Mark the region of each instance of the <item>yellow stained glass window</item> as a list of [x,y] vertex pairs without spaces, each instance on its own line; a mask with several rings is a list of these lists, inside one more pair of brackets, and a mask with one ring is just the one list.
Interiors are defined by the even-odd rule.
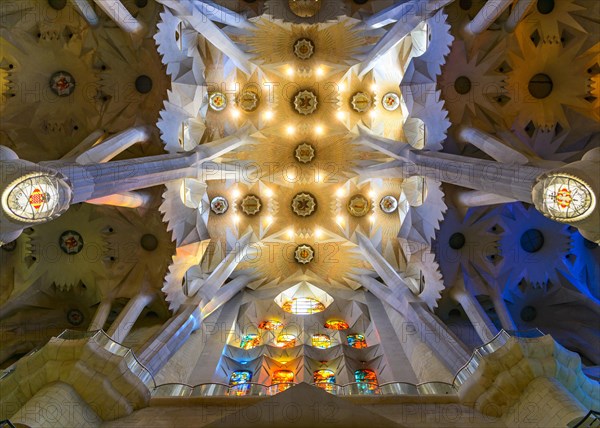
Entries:
[[299,315],[308,315],[321,312],[325,310],[325,306],[321,302],[314,298],[308,297],[301,297],[286,301],[282,306],[282,309],[287,312]]
[[345,321],[337,319],[332,319],[334,320],[328,320],[324,325],[325,328],[336,330],[345,330],[349,328],[349,326]]
[[294,347],[296,344],[296,336],[295,336],[291,334],[279,334],[274,342],[275,346],[282,348],[287,348]]
[[283,323],[279,321],[275,320],[263,320],[258,326],[259,329],[268,330],[272,331],[281,328],[283,325]]
[[326,349],[330,347],[331,345],[331,338],[326,334],[319,333],[317,334],[313,334],[312,339],[312,346],[313,346],[320,349]]

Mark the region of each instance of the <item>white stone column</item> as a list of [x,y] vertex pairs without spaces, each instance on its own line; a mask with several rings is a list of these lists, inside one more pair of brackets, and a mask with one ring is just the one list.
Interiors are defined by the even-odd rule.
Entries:
[[379,345],[383,352],[383,354],[392,373],[392,381],[399,381],[417,384],[419,381],[412,366],[405,350],[406,343],[402,340],[402,336],[397,334],[394,325],[388,316],[385,310],[384,303],[372,293],[365,293],[366,303],[369,308],[370,317],[379,337]]
[[413,30],[421,22],[429,18],[440,8],[451,2],[453,0],[413,0],[405,4],[401,4],[394,6],[386,13],[385,12],[377,18],[372,18],[369,25],[384,25],[395,20],[395,24],[391,27],[371,50],[361,64],[358,74],[360,78],[364,77],[370,70],[374,68],[379,59],[383,56]]
[[138,142],[144,142],[150,139],[151,135],[150,128],[145,126],[137,126],[139,127],[130,128],[112,136],[82,153],[82,154],[76,157],[75,161],[79,164],[85,165],[90,164],[107,162],[108,161]]
[[358,243],[363,255],[372,266],[373,268],[391,290],[395,291],[399,289],[409,291],[414,294],[418,294],[418,290],[415,289],[407,282],[400,275],[375,248],[369,239],[360,232],[356,232]]
[[86,201],[86,203],[97,205],[105,205],[129,208],[135,208],[146,207],[150,204],[151,197],[149,193],[138,191],[134,192],[125,192],[111,195]]
[[494,325],[477,300],[465,287],[464,281],[461,277],[463,273],[459,273],[456,281],[450,291],[451,297],[457,301],[462,307],[478,335],[484,344],[490,341],[498,333],[498,329]]
[[196,305],[189,305],[180,309],[179,313],[167,320],[157,333],[152,336],[142,347],[138,354],[139,361],[154,375],[161,369],[164,365],[188,339],[191,333],[200,327],[200,311]]
[[402,0],[400,1],[396,1],[393,5],[378,12],[367,18],[363,21],[366,28],[380,28],[401,19],[414,9],[414,3],[409,0]]
[[254,28],[254,25],[251,23],[242,15],[210,0],[197,0],[195,6],[199,11],[212,20],[229,26],[246,29]]
[[497,161],[507,163],[515,163],[523,165],[527,164],[529,161],[527,157],[518,151],[510,147],[499,139],[478,129],[471,127],[462,127],[458,133],[458,137],[461,141],[472,144]]
[[501,294],[498,290],[493,290],[490,296],[496,312],[498,316],[503,329],[506,330],[516,330],[516,326],[508,310],[505,302]]
[[189,280],[187,287],[187,295],[191,297],[200,292],[201,301],[206,304],[213,298],[216,293],[230,276],[239,263],[244,259],[249,248],[251,234],[250,232],[240,238],[234,250],[228,253],[207,278],[198,278]]
[[112,304],[112,300],[106,299],[101,301],[97,308],[93,319],[88,327],[88,331],[94,331],[102,329],[107,320],[111,310]]
[[88,0],[69,0],[74,9],[87,21],[90,26],[94,27],[98,26],[100,22],[98,17]]
[[509,6],[513,0],[487,0],[487,1],[479,12],[465,27],[465,33],[472,35],[477,35],[482,33],[490,27],[494,22]]
[[122,343],[136,322],[139,316],[147,305],[152,302],[155,296],[151,294],[140,293],[130,299],[126,305],[119,314],[116,320],[112,324],[108,330],[107,335],[117,342]]
[[243,300],[243,295],[240,293],[224,304],[219,312],[213,312],[213,315],[203,320],[201,329],[195,334],[201,334],[205,343],[187,382],[192,385],[205,382],[217,382],[222,381],[224,376],[216,372],[221,363],[224,348],[230,335],[236,333],[236,322],[240,305]]
[[255,67],[250,61],[250,55],[245,52],[238,46],[215,24],[190,1],[180,2],[174,2],[167,0],[159,0],[159,2],[172,9],[181,17],[184,17],[196,31],[220,50],[241,70],[249,76]]
[[253,280],[253,277],[245,275],[241,275],[228,283],[224,285],[215,292],[213,297],[205,304],[203,306],[201,312],[201,318],[205,319],[225,303],[230,300]]
[[144,25],[131,15],[131,14],[119,0],[94,0],[94,1],[102,11],[108,15],[118,26],[128,33],[141,34],[144,29]]
[[485,206],[498,204],[511,203],[516,201],[516,199],[506,197],[483,191],[475,190],[460,190],[456,192],[456,203],[465,208]]
[[400,297],[393,294],[391,290],[372,277],[364,275],[360,277],[360,282],[366,289],[399,313],[405,318],[407,324],[396,327],[405,330],[403,334],[416,334],[421,341],[437,356],[451,373],[456,373],[468,359],[469,355],[465,346],[447,326],[437,317],[429,311],[425,304],[414,297],[408,290],[404,290]]
[[504,27],[506,31],[512,33],[515,29],[518,24],[531,10],[535,4],[536,4],[537,0],[518,0],[514,6],[508,19]]

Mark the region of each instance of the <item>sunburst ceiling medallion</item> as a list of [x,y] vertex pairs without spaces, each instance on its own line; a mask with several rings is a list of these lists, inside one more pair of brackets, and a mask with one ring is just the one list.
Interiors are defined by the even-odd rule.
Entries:
[[292,204],[292,209],[295,214],[302,217],[307,217],[314,213],[316,206],[316,200],[311,194],[307,193],[300,193],[293,197]]
[[255,215],[260,212],[261,208],[261,201],[257,196],[253,195],[246,195],[242,201],[241,206],[243,212],[248,215]]
[[302,163],[310,163],[314,159],[315,155],[315,149],[311,144],[307,143],[302,143],[296,147],[294,154],[297,160]]
[[315,252],[314,254],[314,249],[310,246],[306,244],[302,244],[297,247],[294,253],[294,256],[297,262],[303,264],[307,264],[311,262],[314,258]]
[[317,108],[318,103],[316,95],[311,91],[303,90],[296,95],[294,99],[294,106],[297,112],[303,115],[309,115],[315,112]]
[[370,204],[369,200],[365,197],[361,195],[356,195],[351,198],[348,203],[347,207],[348,211],[352,216],[359,217],[363,217],[369,212],[370,208]]
[[297,58],[304,60],[308,60],[313,56],[314,52],[314,45],[312,41],[305,38],[303,38],[296,41],[294,45],[294,53]]

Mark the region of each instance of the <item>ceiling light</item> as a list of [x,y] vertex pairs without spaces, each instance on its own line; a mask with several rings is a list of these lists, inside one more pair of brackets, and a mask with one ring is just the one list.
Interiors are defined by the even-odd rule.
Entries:
[[289,239],[292,239],[294,236],[294,231],[293,229],[289,229],[287,233]]
[[266,218],[266,220],[267,224],[271,224],[273,221],[273,217],[270,215],[269,214]]
[[316,238],[320,238],[322,235],[322,230],[319,228],[318,227],[315,231],[315,236]]
[[324,130],[322,126],[320,125],[319,125],[315,127],[315,132],[317,135],[321,135],[322,134]]
[[345,113],[342,111],[338,111],[336,114],[337,119],[340,120],[344,120],[345,116]]
[[372,92],[376,92],[378,88],[376,84],[374,82],[371,86],[371,90]]
[[264,113],[264,119],[267,120],[271,120],[273,118],[274,114],[272,111],[269,110]]
[[344,220],[343,216],[339,215],[336,218],[336,222],[341,225],[344,221]]
[[371,118],[374,118],[372,119],[376,118],[377,114],[378,113],[374,110],[371,110],[369,114]]
[[239,119],[240,114],[239,110],[234,108],[233,110],[232,108],[232,114],[233,118],[237,119],[238,117]]
[[292,76],[294,75],[294,71],[292,67],[288,67],[286,71],[286,74],[291,77]]
[[319,66],[318,68],[317,66],[316,72],[317,76],[321,76],[325,73],[324,72],[323,68]]
[[343,188],[341,187],[336,190],[336,196],[341,197],[343,197],[345,194],[345,192]]
[[368,193],[368,195],[370,198],[374,198],[375,196],[376,195],[374,190],[370,190]]
[[238,198],[240,196],[240,192],[239,189],[234,189],[232,193],[233,198]]
[[286,130],[288,135],[293,135],[295,132],[295,128],[292,126],[288,126]]
[[342,82],[338,84],[338,90],[339,92],[343,92],[346,90],[346,86],[345,83]]
[[270,188],[266,188],[264,192],[266,197],[270,197],[269,198],[273,196],[273,192]]
[[240,216],[237,214],[235,214],[233,218],[233,220],[235,224],[239,223],[240,219]]

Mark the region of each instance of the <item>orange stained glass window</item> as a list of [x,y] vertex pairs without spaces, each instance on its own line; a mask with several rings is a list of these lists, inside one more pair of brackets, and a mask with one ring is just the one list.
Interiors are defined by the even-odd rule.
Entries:
[[291,334],[279,334],[274,342],[275,346],[282,348],[287,348],[294,347],[296,344],[296,336],[295,336]]
[[358,348],[359,349],[368,347],[366,342],[365,337],[363,334],[351,334],[346,337],[348,338],[347,339],[348,345],[354,348]]
[[275,320],[263,320],[258,326],[259,329],[268,330],[275,330],[281,328],[283,325],[283,323],[279,321]]
[[313,378],[315,385],[329,392],[333,391],[335,383],[335,374],[332,370],[328,369],[321,369],[313,372]]
[[294,373],[289,370],[276,370],[272,375],[271,381],[272,385],[276,386],[277,392],[281,392],[289,388],[294,381]]
[[313,346],[320,349],[326,349],[330,347],[331,345],[331,338],[326,334],[319,333],[317,334],[313,334],[312,339],[312,346]]
[[294,298],[283,303],[282,308],[286,312],[295,314],[300,315],[308,315],[321,312],[325,310],[325,305],[316,299],[309,297],[300,297],[298,298]]
[[258,334],[252,333],[250,333],[243,336],[241,341],[240,346],[242,349],[249,350],[254,348],[260,345],[260,338]]
[[345,330],[349,328],[349,326],[345,321],[337,319],[332,319],[334,320],[328,320],[324,325],[325,328],[336,330]]

